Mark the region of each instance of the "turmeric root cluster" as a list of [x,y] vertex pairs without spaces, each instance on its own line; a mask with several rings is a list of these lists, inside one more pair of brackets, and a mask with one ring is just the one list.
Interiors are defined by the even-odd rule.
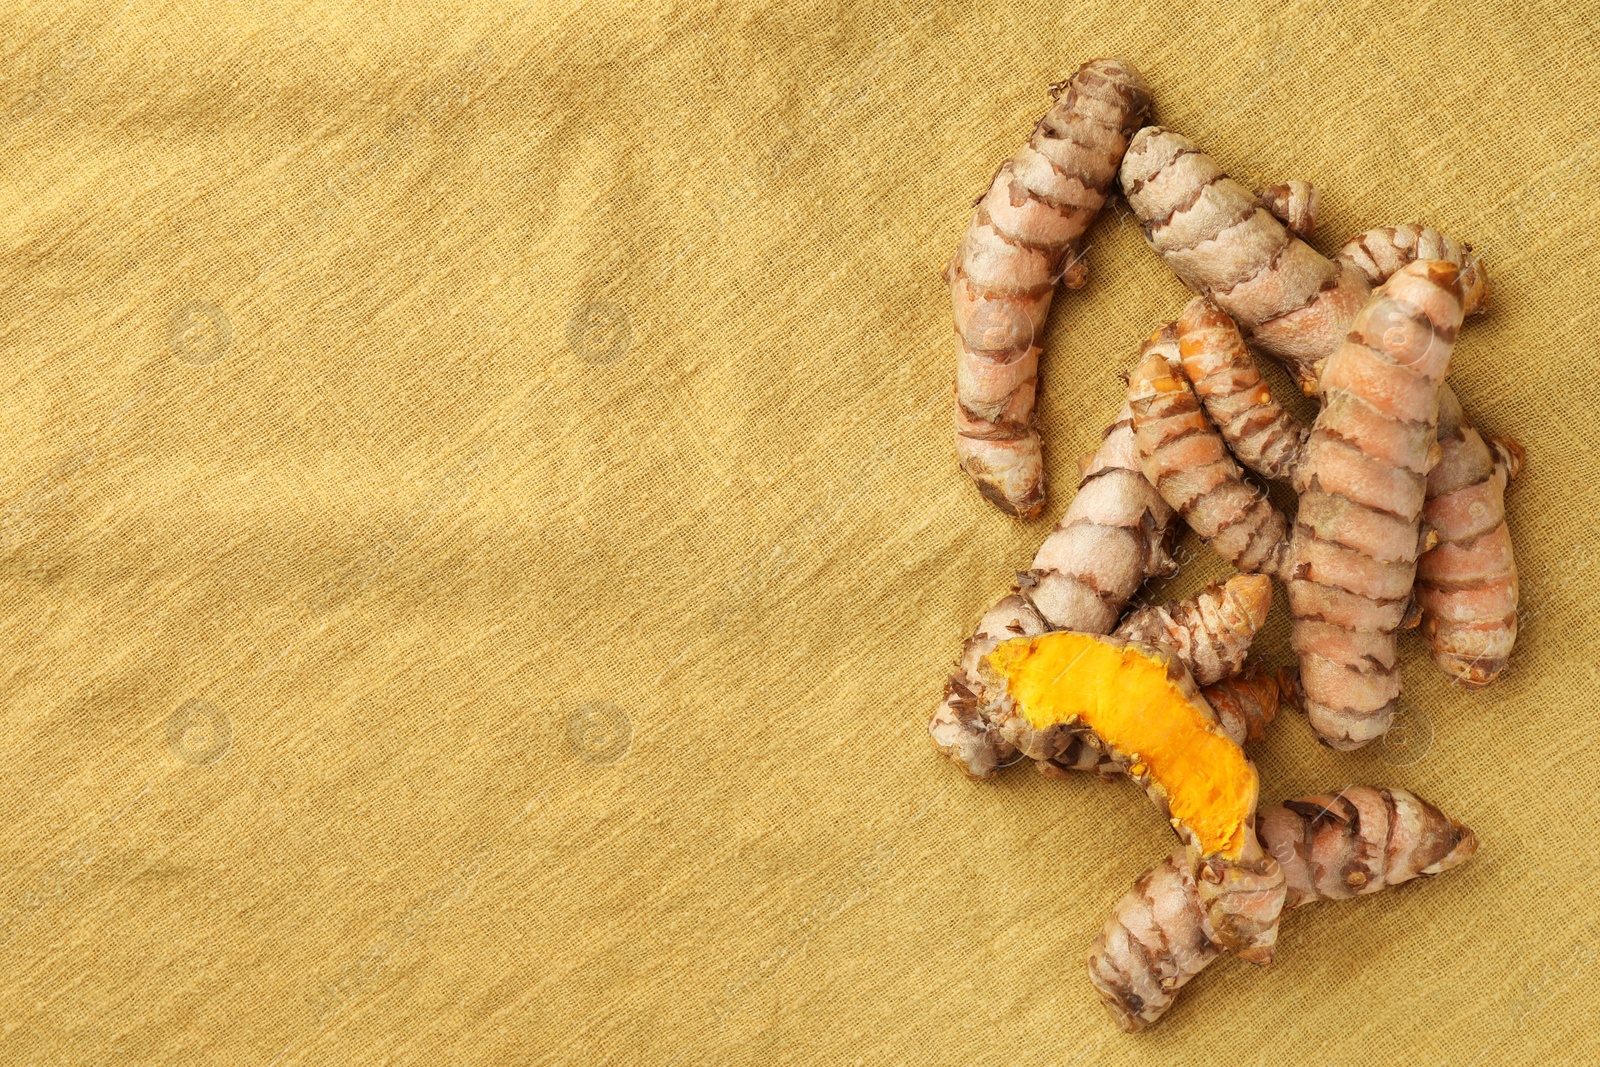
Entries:
[[[1064,85],[1027,146],[996,173],[948,270],[957,331],[956,426],[960,463],[988,499],[1013,516],[1034,517],[1045,506],[1043,452],[1033,417],[1041,333],[1056,284],[1083,285],[1083,236],[1116,182],[1154,249],[1197,297],[1145,340],[1126,375],[1127,401],[1080,470],[1079,491],[1010,593],[983,614],[928,726],[938,749],[976,780],[1025,760],[1052,778],[1131,778],[1168,819],[1183,846],[1145,874],[1113,912],[1089,953],[1090,982],[1125,1031],[1157,1021],[1188,982],[1223,953],[1263,966],[1275,953],[1281,912],[1313,901],[1358,897],[1463,864],[1478,847],[1473,833],[1405,789],[1359,786],[1257,809],[1259,778],[1243,747],[1261,738],[1284,701],[1297,706],[1324,745],[1352,750],[1384,736],[1401,697],[1396,632],[1420,624],[1436,665],[1467,689],[1490,685],[1506,667],[1516,637],[1518,584],[1503,495],[1525,459],[1517,443],[1480,434],[1447,381],[1462,320],[1485,309],[1489,281],[1473,248],[1421,224],[1372,228],[1329,259],[1313,248],[1319,194],[1297,180],[1253,192],[1227,175],[1190,139],[1144,122],[1150,94],[1129,63],[1108,59],[1088,62]],[[1240,573],[1181,602],[1129,605],[1149,580],[1176,572],[1172,546],[1184,524]],[[1272,607],[1274,582],[1285,588],[1298,667],[1273,673],[1246,658]],[[1277,358],[1321,409],[1307,426],[1275,400],[1254,359]],[[1297,506],[1287,515],[1267,495],[1268,481],[1294,488]]]

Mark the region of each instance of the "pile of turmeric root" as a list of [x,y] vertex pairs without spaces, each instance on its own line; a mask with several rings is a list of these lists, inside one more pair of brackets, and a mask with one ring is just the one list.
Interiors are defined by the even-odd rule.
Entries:
[[[1321,742],[1345,751],[1373,743],[1389,730],[1401,691],[1395,634],[1420,623],[1437,667],[1468,689],[1490,685],[1505,667],[1516,637],[1518,585],[1503,497],[1524,458],[1516,443],[1481,436],[1446,380],[1462,319],[1484,310],[1489,284],[1471,247],[1418,224],[1361,233],[1330,260],[1312,247],[1318,193],[1303,181],[1252,191],[1225,175],[1194,141],[1147,122],[1151,97],[1138,73],[1123,60],[1098,59],[1052,89],[1054,102],[1022,149],[996,171],[947,270],[956,325],[955,436],[959,461],[985,498],[1010,515],[1035,518],[1047,502],[1042,444],[1034,416],[1041,337],[1055,290],[1085,285],[1084,235],[1116,186],[1156,250],[1196,298],[1144,341],[1126,373],[1127,396],[1097,451],[1081,462],[1078,492],[1015,589],[983,614],[928,728],[939,749],[976,779],[1025,760],[1056,778],[1080,771],[1134,778],[1170,820],[1183,846],[1136,881],[1090,948],[1089,978],[1122,1028],[1137,1031],[1161,1017],[1190,978],[1223,953],[1269,963],[1283,908],[1358,896],[1455,867],[1475,853],[1476,837],[1427,802],[1401,789],[1357,786],[1259,809],[1257,771],[1244,753],[1285,703],[1301,709]],[[1171,549],[1184,524],[1240,573],[1182,602],[1126,610],[1144,583],[1177,571]],[[1246,663],[1251,643],[1271,611],[1274,580],[1285,588],[1298,666],[1271,673]],[[1279,405],[1257,367],[1256,355],[1277,359],[1321,409],[1308,427]],[[1293,487],[1297,513],[1286,517],[1263,490],[1261,479]]]

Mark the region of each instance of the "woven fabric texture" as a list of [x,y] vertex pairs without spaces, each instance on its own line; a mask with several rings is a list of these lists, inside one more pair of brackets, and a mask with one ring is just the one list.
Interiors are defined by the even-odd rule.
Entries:
[[[0,791],[0,1064],[1122,1064],[1591,1063],[1600,1058],[1595,759],[1600,657],[1594,337],[1600,326],[1600,118],[1595,5],[1212,4],[692,3],[201,3],[196,0],[24,0],[9,6],[0,48],[0,334],[0,672],[6,781]],[[1138,342],[1188,298],[1115,205],[1090,231],[1089,286],[1056,301],[1039,400],[1052,497],[1038,522],[1003,518],[956,471],[950,437],[951,307],[939,274],[985,184],[1048,105],[1047,86],[1098,55],[1126,56],[1150,82],[1157,120],[1194,138],[1247,184],[1307,178],[1322,190],[1321,250],[1371,226],[1422,219],[1480,249],[1494,287],[1490,313],[1463,330],[1452,381],[1480,427],[1528,447],[1508,508],[1524,583],[1523,636],[1503,680],[1481,694],[1449,686],[1408,632],[1402,725],[1386,744],[1348,755],[1325,750],[1290,712],[1256,752],[1266,802],[1361,781],[1412,788],[1477,830],[1481,854],[1447,878],[1289,915],[1271,968],[1219,961],[1147,1035],[1117,1034],[1083,975],[1086,947],[1132,879],[1172,847],[1171,830],[1127,783],[1049,781],[1024,767],[975,785],[935,754],[924,725],[975,616],[1004,591],[1071,498],[1076,463],[1115,413]],[[1186,595],[1226,567],[1190,540],[1188,566],[1148,596]],[[1260,655],[1289,662],[1282,591]]]

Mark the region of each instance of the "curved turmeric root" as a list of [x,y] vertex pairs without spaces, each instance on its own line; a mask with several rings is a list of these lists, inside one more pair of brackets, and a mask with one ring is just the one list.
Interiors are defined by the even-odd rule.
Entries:
[[[1436,807],[1404,790],[1355,785],[1338,794],[1307,797],[1262,809],[1257,820],[1260,841],[1285,872],[1289,891],[1277,901],[1286,907],[1371,893],[1422,876],[1432,876],[1459,866],[1474,854],[1478,843],[1470,830],[1448,819]],[[1172,1006],[1182,987],[1223,952],[1207,923],[1199,881],[1190,870],[1188,856],[1180,850],[1136,881],[1132,890],[1119,902],[1091,948],[1088,964],[1089,978],[1122,1031],[1136,1032],[1158,1020]]]
[[[1171,653],[1201,687],[1201,695],[1212,705],[1225,732],[1239,745],[1254,732],[1254,740],[1277,711],[1280,695],[1276,680],[1237,676],[1252,642],[1270,612],[1272,592],[1270,579],[1257,575],[1235,575],[1225,583],[1215,583],[1185,600],[1142,608],[1129,614],[1113,635],[1121,639],[1147,644]],[[1092,771],[1107,779],[1121,773],[1118,764],[1091,738],[1077,732],[1053,731],[1027,749],[1038,770],[1048,776],[1066,778],[1069,772]]]
[[1329,358],[1324,373],[1325,401],[1306,446],[1295,482],[1301,498],[1290,545],[1289,602],[1293,619],[1292,643],[1301,660],[1300,685],[1307,718],[1323,743],[1339,749],[1359,748],[1387,732],[1400,691],[1395,636],[1408,611],[1420,551],[1419,532],[1429,470],[1435,459],[1439,385],[1444,380],[1461,317],[1459,270],[1443,261],[1421,261],[1405,267],[1376,292],[1354,322],[1348,340]]
[[1175,366],[1179,359],[1176,328],[1167,327],[1145,342],[1139,363],[1129,375],[1129,403],[1143,471],[1164,498],[1211,548],[1241,571],[1281,576],[1288,523],[1262,490],[1248,484],[1222,438],[1209,421],[1194,391]]
[[1051,745],[1060,734],[1088,734],[1117,767],[1140,784],[1188,847],[1197,881],[1196,893],[1210,939],[1218,946],[1259,964],[1271,960],[1286,883],[1278,864],[1262,850],[1254,829],[1258,784],[1256,770],[1224,730],[1180,662],[1167,651],[1113,637],[1057,632],[1004,642],[983,660],[982,668],[994,709],[992,716],[1008,739],[1024,752]]
[[1436,533],[1439,542],[1418,560],[1416,597],[1434,663],[1469,689],[1490,685],[1505,667],[1517,634],[1518,575],[1505,518],[1504,495],[1508,480],[1521,465],[1521,448],[1512,442],[1487,443],[1467,420],[1453,394],[1441,395],[1438,430],[1441,458],[1428,477],[1429,496],[1423,516]]
[[1007,514],[1030,518],[1038,515],[1046,500],[1041,445],[1034,417],[1040,339],[1057,281],[1073,289],[1083,285],[1081,238],[1103,205],[1132,131],[1142,123],[1150,100],[1141,78],[1129,64],[1117,59],[1095,59],[1083,65],[1064,85],[1051,87],[1057,101],[1037,125],[1027,145],[999,169],[986,193],[978,200],[974,216],[946,272],[954,304],[957,350],[955,429],[959,461],[986,497]]
[[1255,768],[1222,728],[1182,664],[1168,651],[1114,637],[1060,631],[1001,642],[980,665],[994,720],[1010,741],[1024,752],[1040,747],[1055,733],[1092,733],[1102,749],[1142,785],[1181,836],[1203,856],[1237,859],[1258,851],[1252,825],[1258,786]]
[[[978,662],[1003,639],[1061,628],[1100,634],[1113,629],[1126,603],[1149,577],[1172,574],[1177,568],[1168,551],[1174,534],[1172,511],[1141,473],[1128,410],[1124,408],[1107,432],[1102,445],[1084,465],[1078,492],[1052,533],[1042,543],[1017,592],[1002,599],[984,615],[975,634],[966,641],[958,673],[949,679],[943,701],[930,719],[929,731],[936,745],[971,777],[986,778],[1020,758],[986,718]],[[1079,766],[1082,760],[1072,756],[1070,766]]]
[[1275,401],[1234,321],[1210,299],[1203,296],[1188,304],[1176,325],[1183,371],[1233,455],[1243,465],[1270,479],[1284,481],[1291,479],[1309,430]]

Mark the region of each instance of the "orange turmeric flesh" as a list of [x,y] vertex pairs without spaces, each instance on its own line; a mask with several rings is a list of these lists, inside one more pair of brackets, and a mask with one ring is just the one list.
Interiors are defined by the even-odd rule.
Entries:
[[1207,855],[1237,856],[1245,843],[1246,825],[1255,807],[1258,790],[1256,772],[1241,750],[1183,688],[1152,649],[1069,631],[1058,631],[1002,642],[988,657],[990,666],[1003,680],[1016,709],[1035,729],[1080,723],[1088,728],[1166,803],[1173,821],[1190,830]]

